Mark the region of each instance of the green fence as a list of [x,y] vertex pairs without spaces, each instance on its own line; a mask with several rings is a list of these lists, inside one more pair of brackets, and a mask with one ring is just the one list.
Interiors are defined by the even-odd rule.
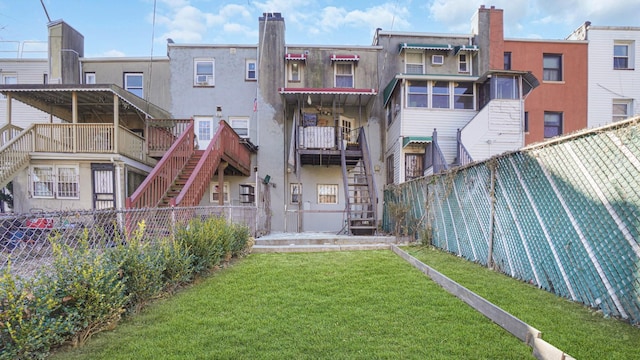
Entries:
[[442,249],[490,267],[564,297],[602,310],[604,314],[624,318],[637,325],[640,321],[640,117],[610,126],[583,132],[526,148],[479,163],[385,189],[383,227],[388,232],[409,234],[425,240]]

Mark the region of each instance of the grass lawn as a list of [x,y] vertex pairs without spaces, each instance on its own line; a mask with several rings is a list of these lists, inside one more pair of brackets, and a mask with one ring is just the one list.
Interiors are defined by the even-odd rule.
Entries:
[[617,319],[604,318],[601,313],[559,297],[525,283],[487,269],[458,257],[429,247],[408,247],[403,249],[421,261],[532,326],[543,333],[543,339],[572,356],[580,360],[593,359],[640,359],[640,329]]
[[532,358],[531,349],[501,328],[445,291],[391,251],[360,251],[350,252],[268,254],[253,254],[227,268],[216,272],[196,285],[182,291],[174,297],[156,302],[123,322],[115,330],[97,334],[82,348],[57,352],[52,359],[353,359],[523,359]]

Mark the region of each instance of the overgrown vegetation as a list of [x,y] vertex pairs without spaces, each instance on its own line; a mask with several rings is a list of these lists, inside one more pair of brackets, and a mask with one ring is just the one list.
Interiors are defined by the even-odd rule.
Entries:
[[55,237],[51,238],[54,256],[53,265],[45,268],[35,277],[28,279],[18,278],[10,273],[10,267],[0,274],[0,359],[41,359],[46,357],[53,347],[66,343],[76,346],[84,344],[92,335],[103,330],[115,328],[122,315],[128,312],[137,312],[151,300],[173,292],[178,288],[236,256],[244,254],[251,245],[248,229],[244,226],[227,224],[223,219],[211,218],[206,220],[193,220],[187,225],[178,229],[176,238],[153,239],[145,235],[145,223],[141,222],[131,236],[123,239],[115,232],[115,238],[110,238],[102,244],[95,244],[89,241],[90,235],[88,229],[73,247]]

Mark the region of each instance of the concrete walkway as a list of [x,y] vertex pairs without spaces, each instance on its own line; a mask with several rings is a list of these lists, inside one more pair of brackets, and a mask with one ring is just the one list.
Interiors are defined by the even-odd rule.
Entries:
[[305,232],[303,233],[274,233],[255,239],[255,243],[252,252],[256,253],[279,252],[310,252],[333,251],[373,250],[390,249],[391,244],[399,244],[395,236],[381,236],[383,235],[361,236],[337,235],[333,233]]

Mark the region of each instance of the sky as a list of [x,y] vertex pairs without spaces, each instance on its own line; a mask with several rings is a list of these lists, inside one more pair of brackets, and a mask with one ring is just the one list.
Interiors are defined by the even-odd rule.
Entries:
[[166,39],[171,38],[177,44],[243,44],[254,45],[258,43],[258,18],[265,12],[281,12],[286,26],[285,40],[287,44],[330,45],[371,45],[376,28],[392,31],[461,34],[470,34],[472,17],[480,5],[491,6],[504,10],[504,29],[506,38],[563,39],[587,20],[595,26],[640,26],[640,0],[494,0],[490,2],[479,0],[268,0],[261,1],[241,0],[236,1],[204,0],[0,0],[0,51],[16,48],[14,42],[47,41],[47,25],[49,21],[63,20],[81,33],[85,39],[85,57],[151,57],[166,56]]

